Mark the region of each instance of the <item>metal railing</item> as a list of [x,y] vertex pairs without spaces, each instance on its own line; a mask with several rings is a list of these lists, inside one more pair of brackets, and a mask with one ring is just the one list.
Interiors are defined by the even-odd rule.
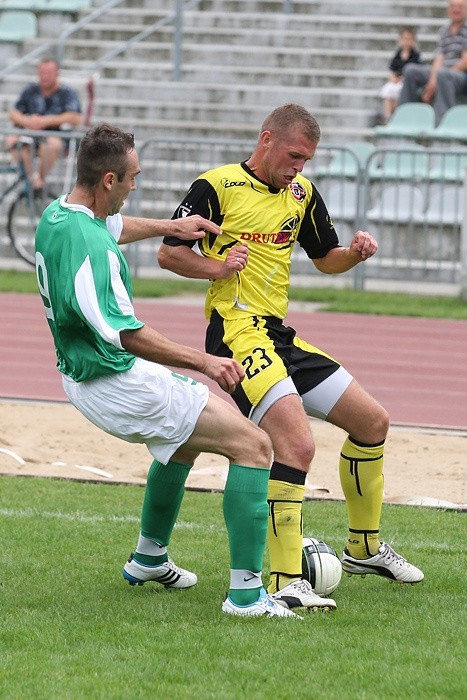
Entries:
[[[467,275],[462,266],[462,250],[467,250],[467,244],[462,245],[462,224],[466,217],[467,203],[463,190],[464,165],[467,161],[467,150],[425,149],[426,162],[420,162],[420,149],[395,150],[375,148],[363,162],[352,148],[320,144],[315,157],[304,169],[304,175],[311,179],[324,198],[342,244],[348,244],[356,230],[370,230],[379,242],[379,253],[370,260],[339,277],[356,288],[366,288],[370,281],[399,283],[408,282],[436,285],[459,286]],[[186,191],[199,174],[211,168],[230,162],[238,162],[247,158],[255,144],[250,141],[211,139],[149,139],[139,149],[142,173],[136,194],[129,201],[129,212],[138,216],[171,217]],[[127,252],[135,275],[158,274],[154,257],[160,240],[139,243]],[[311,278],[322,278],[300,247],[296,246],[293,257],[292,274],[298,285]],[[343,171],[334,166],[336,162],[343,164]],[[425,170],[416,170],[424,164]]]

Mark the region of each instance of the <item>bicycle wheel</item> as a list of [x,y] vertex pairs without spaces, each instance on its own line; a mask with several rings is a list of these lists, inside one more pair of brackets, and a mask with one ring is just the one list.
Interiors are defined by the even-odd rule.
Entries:
[[7,231],[15,251],[21,258],[31,265],[35,265],[35,232],[38,222],[43,211],[46,207],[56,196],[49,191],[44,190],[32,192],[22,191],[10,206],[8,214],[7,225]]

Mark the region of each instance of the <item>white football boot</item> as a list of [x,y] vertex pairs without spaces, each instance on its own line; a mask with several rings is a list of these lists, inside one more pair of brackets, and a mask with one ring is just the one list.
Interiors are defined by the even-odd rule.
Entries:
[[314,611],[329,611],[337,608],[336,602],[333,599],[321,597],[315,593],[309,581],[304,579],[294,581],[270,596],[280,604],[288,609],[299,607],[307,608]]
[[364,576],[368,574],[373,574],[385,577],[393,581],[414,584],[423,580],[424,576],[423,572],[394,551],[388,544],[382,542],[380,546],[378,554],[367,559],[358,559],[351,557],[347,550],[344,550],[342,558],[342,567],[345,572],[350,575],[359,575]]
[[170,558],[167,562],[155,566],[142,564],[134,560],[133,553],[123,567],[123,577],[129,581],[130,585],[142,585],[146,582],[153,581],[161,584],[168,588],[175,588],[179,589],[193,587],[197,582],[197,576],[193,573],[176,566]]

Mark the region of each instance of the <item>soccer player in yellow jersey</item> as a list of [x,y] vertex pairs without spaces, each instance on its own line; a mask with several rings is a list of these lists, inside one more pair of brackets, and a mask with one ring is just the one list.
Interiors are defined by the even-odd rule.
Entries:
[[369,232],[357,231],[348,247],[341,246],[326,206],[313,184],[300,174],[306,162],[314,156],[320,137],[319,125],[311,114],[300,105],[288,104],[274,110],[263,123],[255,150],[247,161],[210,170],[195,180],[174,216],[179,217],[197,213],[217,223],[223,231],[219,236],[207,235],[198,242],[200,256],[193,248],[195,242],[165,237],[157,257],[161,266],[184,276],[212,280],[206,301],[207,330],[206,348],[209,353],[236,358],[245,370],[245,377],[232,395],[241,411],[270,435],[274,452],[268,491],[269,512],[268,540],[271,568],[268,592],[286,607],[321,607],[329,607],[329,600],[319,599],[302,576],[302,506],[306,476],[316,451],[308,416],[320,418],[340,427],[348,434],[340,452],[339,473],[347,505],[349,525],[347,544],[342,557],[343,570],[355,574],[377,574],[399,582],[415,583],[423,580],[423,573],[380,540],[379,531],[383,489],[383,451],[390,420],[386,411],[336,360],[304,340],[283,322],[287,312],[291,254],[297,241],[320,272],[331,274],[345,272],[377,253],[377,243]]

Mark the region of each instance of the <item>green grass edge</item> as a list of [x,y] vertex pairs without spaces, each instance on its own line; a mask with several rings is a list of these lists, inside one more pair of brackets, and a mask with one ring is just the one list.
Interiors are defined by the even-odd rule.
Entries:
[[[318,311],[334,312],[452,319],[463,320],[467,319],[467,302],[460,297],[422,295],[386,292],[361,291],[350,288],[341,289],[316,287],[292,287],[290,291],[290,300],[319,304]],[[203,296],[208,287],[208,282],[203,281],[178,279],[160,279],[135,278],[133,282],[134,298],[156,298],[189,294],[199,294]],[[37,284],[34,272],[13,271],[0,271],[0,292],[37,293]]]

